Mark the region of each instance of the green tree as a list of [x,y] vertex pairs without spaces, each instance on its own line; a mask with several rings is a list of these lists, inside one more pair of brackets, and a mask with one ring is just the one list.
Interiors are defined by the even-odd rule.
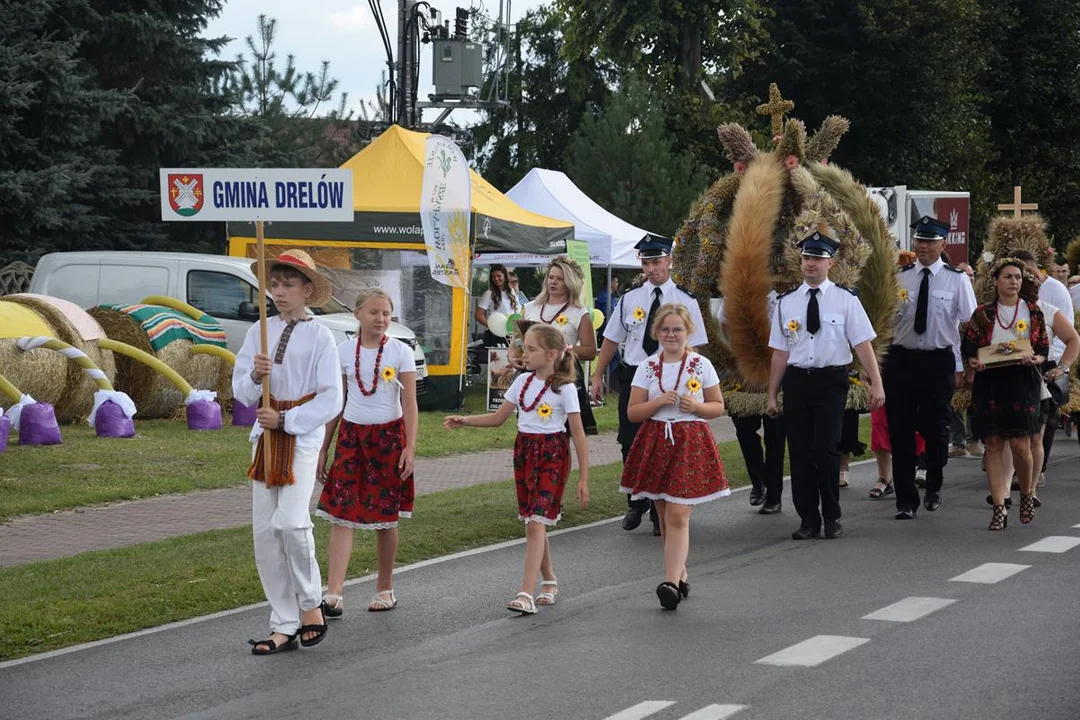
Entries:
[[686,215],[691,204],[706,185],[708,176],[690,152],[679,149],[665,127],[665,117],[659,102],[642,81],[631,78],[610,98],[607,106],[599,113],[586,113],[570,144],[566,160],[566,173],[590,197],[609,211],[635,225],[669,236],[673,235]]
[[353,112],[347,109],[348,93],[336,94],[340,82],[330,75],[329,61],[322,61],[317,72],[298,71],[294,55],[287,55],[283,66],[279,66],[274,44],[278,20],[259,14],[257,21],[257,35],[246,37],[247,55],[237,55],[229,85],[240,96],[236,110],[244,116],[257,119],[263,131],[257,151],[260,165],[284,167],[337,166],[358,148],[352,121]]
[[[510,57],[509,104],[498,109],[484,112],[482,121],[470,128],[473,134],[475,157],[480,172],[497,187],[509,188],[534,167],[561,170],[568,145],[582,118],[581,110],[589,104],[601,106],[610,92],[608,84],[611,74],[608,65],[594,58],[588,58],[581,62],[570,62],[559,52],[564,42],[565,14],[551,7],[540,7],[527,13],[518,23],[511,41]],[[485,95],[490,88],[486,86],[480,95]]]

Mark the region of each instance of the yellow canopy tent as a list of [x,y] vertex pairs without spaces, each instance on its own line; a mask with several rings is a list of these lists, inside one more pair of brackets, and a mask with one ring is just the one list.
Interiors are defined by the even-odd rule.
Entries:
[[[425,407],[451,408],[458,403],[459,378],[465,371],[465,328],[468,323],[469,298],[466,292],[444,286],[430,278],[425,252],[419,208],[424,167],[424,143],[429,134],[410,131],[394,125],[340,167],[352,170],[354,219],[351,223],[268,223],[265,228],[265,239],[272,253],[289,247],[306,249],[331,277],[337,298],[350,307],[359,288],[376,284],[391,292],[399,321],[415,331],[428,359],[429,376],[422,401]],[[565,253],[565,240],[573,238],[573,224],[537,215],[518,206],[475,172],[471,172],[472,236],[474,251],[549,254]],[[230,255],[254,257],[255,241],[251,224],[229,223]]]

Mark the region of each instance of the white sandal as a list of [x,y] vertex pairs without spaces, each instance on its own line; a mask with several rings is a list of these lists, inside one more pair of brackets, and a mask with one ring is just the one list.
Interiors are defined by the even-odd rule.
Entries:
[[556,604],[556,597],[558,593],[558,589],[557,578],[550,580],[542,580],[541,587],[549,587],[553,590],[542,592],[535,597],[535,605],[540,606],[550,606]]
[[393,589],[390,590],[378,591],[374,596],[368,607],[368,612],[380,612],[392,610],[397,606],[397,602]]
[[505,606],[509,611],[521,613],[522,615],[535,614],[538,612],[533,596],[523,591],[516,594],[515,598]]

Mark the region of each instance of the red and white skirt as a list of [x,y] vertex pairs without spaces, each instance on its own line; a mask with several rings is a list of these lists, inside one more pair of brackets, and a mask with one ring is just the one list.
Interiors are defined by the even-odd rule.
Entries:
[[372,425],[360,425],[343,420],[339,428],[334,460],[316,510],[316,515],[336,524],[353,528],[377,530],[395,528],[399,519],[411,517],[415,492],[413,475],[401,478],[398,466],[406,443],[405,426],[402,418],[389,423]]
[[569,439],[565,432],[547,434],[519,433],[516,437],[513,457],[519,519],[525,522],[537,522],[547,525],[555,525],[561,518],[562,498],[571,468]]
[[726,474],[709,424],[703,421],[669,422],[650,420],[642,424],[634,439],[625,464],[619,490],[637,499],[662,500],[680,504],[693,505],[730,495]]

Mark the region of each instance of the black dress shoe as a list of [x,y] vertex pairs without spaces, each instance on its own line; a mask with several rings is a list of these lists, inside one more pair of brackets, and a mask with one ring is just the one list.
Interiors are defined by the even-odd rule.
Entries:
[[904,509],[897,512],[894,519],[901,520],[912,520],[916,518],[916,509],[912,508]]
[[[1011,508],[1013,503],[1011,497],[1005,497],[1004,504],[1006,508]],[[992,506],[994,505],[993,499],[992,495],[986,495],[986,502]]]
[[752,488],[749,495],[749,502],[751,506],[759,506],[765,502],[765,490],[762,488]]
[[625,515],[622,524],[622,528],[627,531],[631,531],[637,528],[641,523],[645,508],[640,506],[631,506]]
[[832,539],[837,538],[843,535],[844,529],[839,521],[833,521],[829,522],[826,522],[824,528],[824,534],[825,538]]
[[942,501],[940,493],[928,492],[924,499],[924,506],[927,511],[933,512],[940,508]]
[[766,502],[758,511],[759,514],[765,515],[778,514],[781,512],[782,506],[780,502],[772,503]]
[[661,529],[659,523],[660,522],[653,522],[652,535],[656,537],[661,537],[662,535]]
[[811,528],[803,526],[792,533],[792,540],[799,540],[816,539],[820,537],[820,531],[816,528]]
[[662,607],[667,610],[675,610],[678,606],[682,598],[678,586],[670,582],[664,582],[656,587],[656,593]]

